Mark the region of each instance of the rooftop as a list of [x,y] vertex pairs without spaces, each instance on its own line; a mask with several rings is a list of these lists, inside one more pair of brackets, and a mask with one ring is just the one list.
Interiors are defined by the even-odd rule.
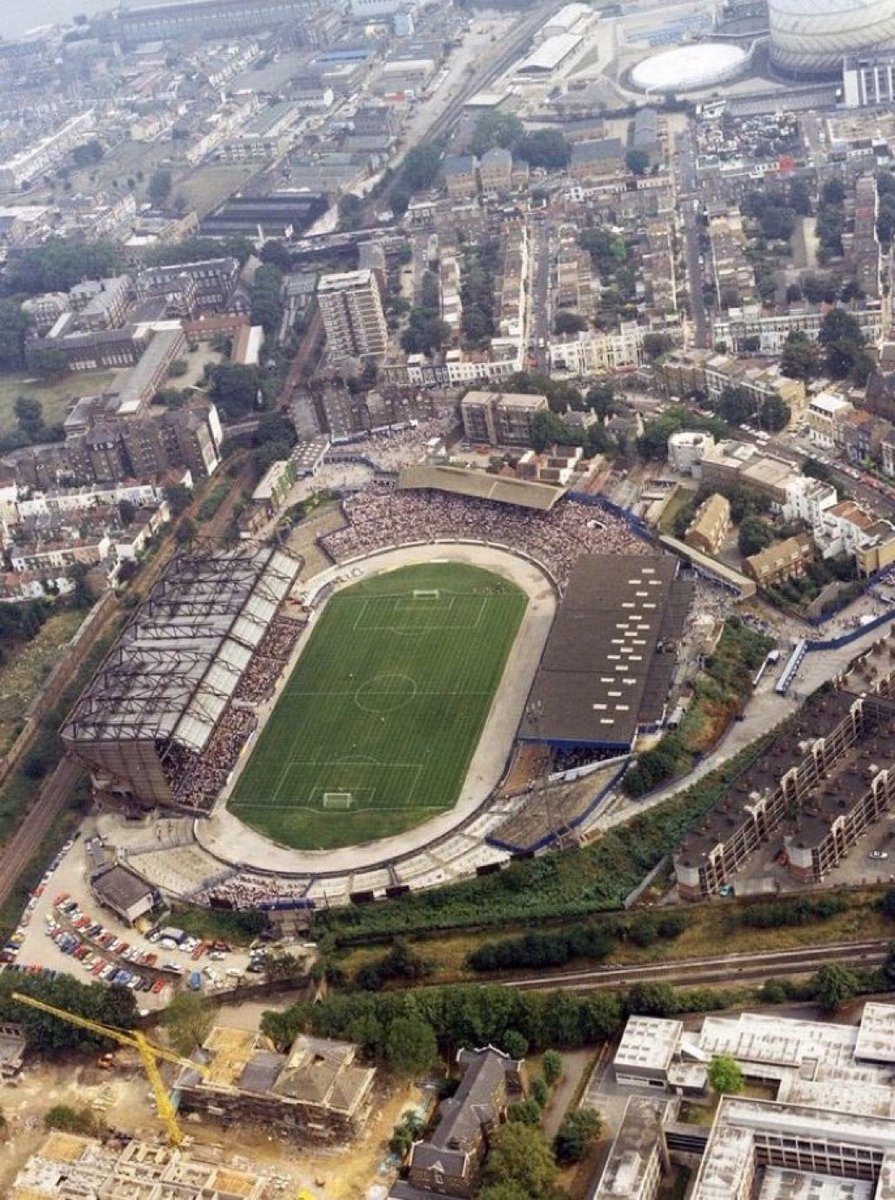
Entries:
[[518,506],[544,512],[549,511],[564,495],[566,489],[536,482],[498,475],[475,469],[443,465],[419,464],[401,469],[398,480],[398,489],[433,489],[455,494]]
[[686,622],[693,586],[677,578],[678,561],[669,555],[650,557],[609,554],[581,556],[574,568],[542,656],[519,735],[526,740],[571,745],[593,745],[615,748],[631,746],[641,723],[651,723],[661,718],[676,659],[674,650]]

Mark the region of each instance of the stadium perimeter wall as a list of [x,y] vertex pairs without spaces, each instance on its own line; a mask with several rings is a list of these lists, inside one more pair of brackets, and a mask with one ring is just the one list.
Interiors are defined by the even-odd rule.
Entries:
[[[323,879],[384,867],[402,861],[452,836],[483,813],[506,771],[508,759],[529,692],[555,613],[560,589],[550,572],[533,557],[500,544],[469,539],[442,539],[388,547],[333,566],[311,581],[310,596],[327,589],[327,595],[360,581],[366,567],[370,574],[428,561],[455,548],[454,559],[503,575],[527,592],[529,603],[468,770],[466,782],[455,807],[404,833],[363,845],[342,848],[338,851],[300,851],[280,845],[249,828],[226,809],[226,801],[238,775],[234,774],[210,817],[197,819],[193,825],[196,841],[225,867],[237,866],[261,874],[297,878],[309,875]],[[275,705],[317,622],[311,624],[300,640],[279,685],[270,709]],[[512,569],[513,561],[526,567],[524,577]],[[338,869],[330,866],[337,857]]]

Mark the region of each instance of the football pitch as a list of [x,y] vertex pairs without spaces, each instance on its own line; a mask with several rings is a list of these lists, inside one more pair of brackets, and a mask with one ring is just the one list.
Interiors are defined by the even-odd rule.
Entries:
[[528,602],[523,592],[502,577],[464,564],[435,563],[389,571],[344,589],[330,597],[227,804],[242,821],[282,844],[303,849],[331,849],[396,834],[455,804]]

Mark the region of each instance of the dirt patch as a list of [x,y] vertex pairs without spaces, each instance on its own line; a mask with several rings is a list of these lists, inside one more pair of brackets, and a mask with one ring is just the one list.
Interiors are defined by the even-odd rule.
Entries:
[[[289,1179],[290,1195],[302,1187],[318,1200],[360,1200],[374,1183],[389,1184],[394,1176],[394,1164],[389,1162],[388,1140],[403,1111],[428,1104],[426,1094],[415,1086],[383,1079],[373,1105],[373,1115],[361,1140],[322,1154],[308,1153],[269,1135],[266,1129],[240,1126],[223,1127],[187,1116],[182,1123],[190,1144],[221,1152],[234,1167],[258,1167]],[[8,1121],[8,1136],[0,1145],[0,1195],[9,1195],[15,1175],[46,1138],[43,1117],[51,1106],[65,1103],[77,1109],[90,1109],[101,1123],[130,1136],[151,1140],[165,1135],[155,1112],[150,1086],[132,1053],[119,1050],[113,1069],[101,1070],[91,1057],[28,1066],[15,1086],[0,1087],[0,1106]]]

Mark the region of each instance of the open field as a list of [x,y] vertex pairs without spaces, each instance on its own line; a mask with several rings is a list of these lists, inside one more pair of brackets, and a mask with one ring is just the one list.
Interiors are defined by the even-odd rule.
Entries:
[[62,422],[75,401],[81,397],[116,391],[120,374],[112,369],[70,373],[60,380],[46,382],[35,379],[24,372],[0,372],[0,433],[7,433],[18,428],[14,407],[17,398],[24,397],[41,401],[44,423],[50,425]]
[[526,606],[525,595],[508,581],[476,567],[435,563],[383,573],[332,596],[234,791],[228,807],[246,823],[282,843],[305,849],[330,849],[398,833],[455,804]]

